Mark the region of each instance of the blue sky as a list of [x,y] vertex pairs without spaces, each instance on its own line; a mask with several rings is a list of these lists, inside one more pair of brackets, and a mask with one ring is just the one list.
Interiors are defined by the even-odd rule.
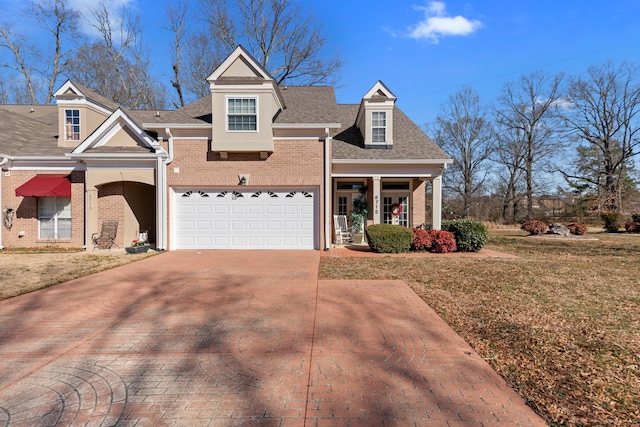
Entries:
[[[300,0],[299,4],[323,23],[327,41],[326,52],[330,55],[339,50],[344,63],[336,90],[338,102],[355,104],[378,80],[382,80],[398,97],[397,104],[418,124],[433,122],[443,102],[453,93],[465,85],[473,86],[484,102],[494,101],[504,83],[539,68],[553,73],[561,71],[571,75],[583,73],[589,65],[609,61],[638,61],[640,37],[637,20],[640,15],[640,0],[591,1],[549,0],[443,1],[371,0],[367,2],[336,0]],[[144,37],[153,54],[155,74],[165,76],[169,71],[167,60],[170,33],[162,28],[166,0],[111,0],[114,5],[125,3],[136,8],[143,15]],[[6,21],[18,2],[0,0],[0,20]],[[68,0],[72,4],[87,4],[90,0]]]

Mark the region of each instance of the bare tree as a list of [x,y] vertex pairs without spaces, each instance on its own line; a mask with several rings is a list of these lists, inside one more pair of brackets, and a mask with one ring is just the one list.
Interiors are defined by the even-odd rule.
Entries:
[[[523,168],[526,187],[525,193],[526,199],[526,219],[533,219],[533,199],[536,188],[534,181],[535,170],[551,153],[559,148],[554,122],[557,118],[555,112],[561,97],[562,74],[550,76],[540,70],[530,74],[521,76],[517,81],[506,83],[503,87],[502,92],[498,99],[498,107],[496,111],[496,122],[502,126],[502,134],[512,146],[511,154],[523,156]],[[514,158],[509,163],[516,163]]]
[[485,180],[487,171],[487,161],[493,148],[492,137],[493,133],[491,124],[485,117],[485,108],[481,105],[479,97],[471,88],[464,88],[451,96],[443,106],[437,120],[434,137],[436,142],[452,157],[453,163],[447,175],[450,179],[446,182],[446,187],[461,196],[463,203],[463,216],[466,218],[470,216],[472,198],[479,192]]
[[510,223],[516,222],[517,218],[518,204],[521,199],[524,192],[522,188],[522,181],[525,159],[526,147],[518,132],[515,132],[511,129],[503,129],[500,122],[496,121],[497,130],[495,134],[496,138],[496,142],[495,149],[491,157],[499,166],[496,170],[496,190],[502,199],[502,211],[501,216],[504,221]]
[[66,71],[67,66],[66,62],[72,51],[68,46],[72,43],[73,38],[79,38],[78,29],[80,14],[78,11],[67,8],[65,0],[47,0],[39,2],[33,2],[31,5],[31,14],[42,27],[46,28],[48,32],[52,35],[53,45],[53,52],[50,59],[50,68],[44,72],[40,71],[40,74],[48,80],[47,92],[45,98],[45,104],[49,105],[53,97],[54,90],[58,82],[60,74]]
[[[28,97],[27,103],[36,104],[41,97],[47,105],[51,102],[55,86],[59,83],[59,77],[66,69],[66,60],[72,50],[70,47],[74,39],[78,38],[77,31],[78,27],[79,13],[67,7],[65,0],[45,0],[37,2],[32,2],[23,13],[26,19],[35,21],[34,24],[50,33],[51,37],[47,39],[48,43],[44,52],[37,49],[35,45],[28,43],[26,37],[13,31],[12,27],[8,25],[0,25],[0,48],[4,48],[10,51],[12,60],[7,57],[0,65],[18,72],[23,76]],[[40,93],[41,87],[46,86],[46,94]],[[48,82],[40,86],[37,82],[43,80]]]
[[91,24],[100,35],[100,40],[80,48],[74,61],[70,76],[99,93],[125,107],[133,109],[155,109],[164,108],[165,99],[160,84],[149,72],[148,50],[143,46],[140,35],[141,31],[140,18],[132,14],[129,8],[124,6],[120,10],[120,14],[116,17],[105,2],[100,2],[91,9]]
[[173,33],[174,37],[172,55],[172,66],[173,78],[171,82],[172,87],[176,90],[177,102],[173,103],[174,107],[179,108],[183,107],[185,103],[183,92],[183,85],[182,80],[184,61],[183,62],[184,50],[183,43],[186,35],[187,27],[187,22],[188,0],[178,0],[174,3],[168,3],[166,6],[166,13],[168,25],[168,29]]
[[0,48],[8,49],[13,57],[13,61],[3,55],[0,64],[1,66],[15,71],[22,75],[25,81],[25,88],[28,94],[28,104],[38,104],[36,93],[37,89],[33,77],[34,69],[32,63],[37,62],[30,60],[32,56],[36,56],[36,48],[32,45],[28,45],[23,35],[14,33],[11,26],[3,24],[0,28]]
[[566,178],[573,179],[593,187],[599,196],[599,209],[611,211],[621,211],[623,182],[628,179],[632,158],[640,152],[640,123],[637,116],[640,111],[640,86],[638,82],[640,70],[637,65],[626,63],[616,66],[610,63],[588,67],[586,78],[576,77],[571,80],[568,92],[568,101],[570,105],[564,117],[567,129],[581,144],[578,148],[578,160],[572,169],[562,171]]
[[311,16],[303,17],[300,7],[291,0],[233,0],[234,13],[229,13],[228,0],[201,0],[206,19],[219,46],[223,47],[228,55],[239,44],[244,45],[256,59],[274,78],[280,84],[287,83],[292,84],[311,85],[331,82],[342,63],[338,55],[328,59],[322,58],[322,51],[327,40],[322,34],[322,26]]

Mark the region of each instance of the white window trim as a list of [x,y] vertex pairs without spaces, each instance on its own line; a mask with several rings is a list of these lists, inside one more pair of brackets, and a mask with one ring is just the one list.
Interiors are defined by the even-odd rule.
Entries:
[[[76,141],[80,142],[82,138],[82,114],[80,109],[74,108],[64,108],[64,121],[63,125],[64,139],[66,141]],[[78,139],[69,139],[67,132],[67,111],[78,111]],[[72,124],[71,126],[76,126]]]
[[[226,112],[225,117],[225,126],[226,132],[233,133],[255,133],[259,132],[259,96],[234,95],[227,95],[225,98],[225,108]],[[230,117],[229,108],[229,99],[255,99],[255,106],[256,110],[255,114],[256,118],[256,130],[229,130],[229,115]]]
[[[372,111],[371,118],[371,144],[386,144],[388,140],[387,134],[388,122],[387,111]],[[384,114],[384,126],[374,126],[374,114]],[[384,129],[384,141],[374,141],[374,129]]]
[[[58,219],[68,219],[72,227],[72,218],[73,218],[71,210],[72,209],[71,202],[71,198],[65,197],[38,197],[37,215],[38,223],[38,239],[41,240],[68,240],[72,238],[73,230],[72,228],[70,229],[71,235],[67,237],[59,237],[59,228]],[[55,199],[56,207],[55,205],[56,211],[50,219],[54,221],[54,237],[46,236],[42,236],[41,231],[41,221],[40,204],[44,198],[49,199]],[[61,211],[58,208],[58,204],[60,199],[69,199],[69,218],[60,216]]]

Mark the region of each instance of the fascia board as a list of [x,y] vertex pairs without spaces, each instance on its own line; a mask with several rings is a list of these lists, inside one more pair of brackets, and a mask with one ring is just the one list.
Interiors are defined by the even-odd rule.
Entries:
[[142,126],[146,129],[163,129],[167,128],[176,129],[212,129],[212,124],[190,124],[168,123],[142,123]]
[[70,153],[66,155],[70,159],[85,160],[83,159],[100,160],[137,160],[146,159],[151,160],[155,160],[158,158],[167,158],[168,155],[165,151],[157,153]]
[[387,159],[332,159],[332,163],[337,164],[360,164],[364,165],[373,164],[387,164],[391,165],[396,164],[422,164],[431,165],[446,164],[450,164],[454,161],[451,159],[395,159],[391,160]]
[[276,123],[272,124],[272,129],[324,129],[326,128],[337,129],[341,127],[341,123],[296,123],[292,124],[282,123]]

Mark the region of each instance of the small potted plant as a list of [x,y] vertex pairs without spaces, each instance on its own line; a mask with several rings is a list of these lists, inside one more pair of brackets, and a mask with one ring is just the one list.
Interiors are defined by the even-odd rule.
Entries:
[[125,251],[128,253],[133,253],[131,254],[139,253],[143,253],[147,252],[150,247],[150,246],[146,241],[137,239],[132,241],[131,245],[129,247],[125,247]]
[[354,233],[354,244],[362,243],[363,239],[364,231],[364,227],[367,216],[369,209],[368,204],[366,198],[366,194],[367,188],[363,187],[360,191],[360,196],[353,201],[353,205],[351,215],[352,226]]

